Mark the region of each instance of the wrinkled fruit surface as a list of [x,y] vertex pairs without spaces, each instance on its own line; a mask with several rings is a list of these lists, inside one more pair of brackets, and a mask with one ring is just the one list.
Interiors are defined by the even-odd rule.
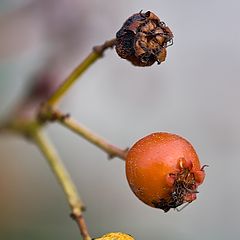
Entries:
[[166,212],[172,208],[176,208],[185,203],[189,203],[195,200],[198,186],[203,182],[205,177],[204,166],[202,168],[197,155],[191,144],[183,138],[175,134],[158,132],[160,133],[154,133],[143,138],[133,145],[133,147],[128,152],[126,160],[126,173],[128,182],[132,190],[137,197],[146,204],[153,207],[162,209]]
[[134,238],[127,234],[119,232],[114,232],[116,233],[110,233],[106,234],[100,238],[94,239],[97,240],[134,240]]
[[149,66],[156,62],[159,64],[165,60],[167,51],[166,50],[167,47],[172,44],[173,35],[171,31],[153,12],[147,11],[146,13],[142,13],[142,12],[135,14],[128,18],[116,35],[116,51],[120,57],[129,60],[133,64],[137,66]]

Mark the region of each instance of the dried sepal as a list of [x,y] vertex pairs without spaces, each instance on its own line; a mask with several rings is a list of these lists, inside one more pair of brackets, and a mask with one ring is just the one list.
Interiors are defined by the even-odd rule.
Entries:
[[148,11],[145,13],[137,13],[128,18],[116,35],[116,51],[120,57],[129,60],[133,64],[137,66],[149,66],[156,62],[159,64],[165,60],[167,52],[166,48],[172,44],[173,35],[171,31],[154,13]]

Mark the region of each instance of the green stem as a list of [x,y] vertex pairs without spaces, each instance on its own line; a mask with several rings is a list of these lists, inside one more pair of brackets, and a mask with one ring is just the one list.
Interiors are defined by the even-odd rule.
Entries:
[[61,118],[58,118],[58,122],[62,124],[62,125],[66,127],[95,145],[104,151],[109,155],[109,158],[118,157],[124,160],[126,159],[127,149],[125,150],[119,148],[107,142],[106,140],[99,136],[94,133],[85,127],[83,126],[72,118],[70,117]]
[[88,233],[86,225],[82,215],[82,211],[84,210],[84,206],[78,194],[77,190],[68,173],[60,159],[54,147],[47,137],[41,129],[36,129],[32,135],[33,139],[47,160],[53,172],[57,178],[67,198],[69,204],[72,211],[72,214],[71,214],[73,218],[77,223],[80,229],[81,234],[84,240],[90,240],[91,238]]
[[77,190],[75,186],[65,168],[52,144],[42,130],[36,130],[36,131],[33,137],[37,145],[43,154],[46,158],[53,172],[56,176],[67,197],[70,206],[74,213],[81,215],[83,209],[84,208],[79,196],[78,195]]
[[69,76],[50,98],[47,100],[48,105],[52,106],[56,105],[59,101],[70,88],[77,80],[94,62],[101,57],[102,57],[103,53],[106,49],[115,46],[115,41],[117,40],[114,39],[107,41],[102,45],[93,48],[93,51],[85,58],[81,64],[77,66]]

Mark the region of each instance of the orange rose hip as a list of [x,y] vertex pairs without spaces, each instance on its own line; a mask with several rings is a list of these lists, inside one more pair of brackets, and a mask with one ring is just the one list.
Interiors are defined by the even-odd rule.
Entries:
[[198,157],[192,145],[185,139],[177,135],[169,133],[158,132],[149,135],[143,138],[133,145],[128,152],[126,159],[126,173],[128,182],[135,195],[143,202],[152,207],[159,208],[167,212],[172,208],[176,208],[185,203],[189,203],[195,200],[198,186],[203,182],[205,176],[204,167],[206,166],[201,167]]

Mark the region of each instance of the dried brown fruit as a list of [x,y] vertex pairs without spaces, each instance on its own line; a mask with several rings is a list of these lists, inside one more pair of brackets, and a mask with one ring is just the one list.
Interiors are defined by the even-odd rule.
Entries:
[[173,44],[173,35],[171,31],[153,12],[147,11],[146,13],[142,13],[142,12],[135,14],[128,18],[116,35],[116,51],[120,57],[129,60],[133,64],[137,66],[149,66],[156,62],[159,64],[165,60],[166,56],[166,48]]

